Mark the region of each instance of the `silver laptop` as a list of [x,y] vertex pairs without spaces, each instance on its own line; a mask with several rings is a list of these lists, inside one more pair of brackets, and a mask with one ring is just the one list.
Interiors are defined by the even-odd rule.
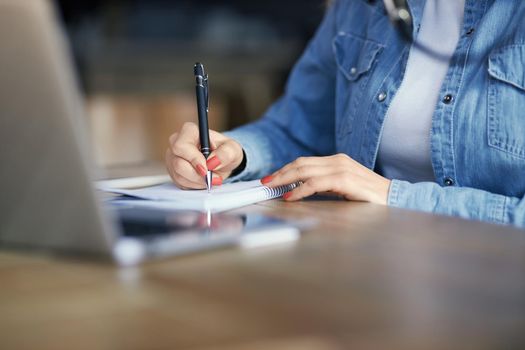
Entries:
[[150,258],[238,243],[239,237],[265,227],[280,228],[272,231],[282,238],[296,231],[274,220],[254,219],[254,225],[250,229],[250,218],[226,214],[211,218],[195,212],[141,210],[131,207],[117,208],[101,204],[92,188],[90,173],[94,170],[87,142],[84,112],[74,76],[66,43],[57,21],[52,3],[45,0],[0,0],[0,244],[2,248],[25,248],[109,257],[123,264],[133,264]]

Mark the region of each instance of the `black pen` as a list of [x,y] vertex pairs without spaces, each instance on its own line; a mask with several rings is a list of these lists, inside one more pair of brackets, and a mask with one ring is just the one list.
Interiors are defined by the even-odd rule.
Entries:
[[[211,152],[210,144],[208,120],[209,94],[208,87],[208,77],[204,70],[204,66],[200,63],[197,62],[194,67],[194,73],[196,80],[196,93],[198,116],[199,134],[201,150],[202,153],[207,160]],[[212,182],[212,172],[208,170],[205,177],[206,185],[208,192],[211,192]]]

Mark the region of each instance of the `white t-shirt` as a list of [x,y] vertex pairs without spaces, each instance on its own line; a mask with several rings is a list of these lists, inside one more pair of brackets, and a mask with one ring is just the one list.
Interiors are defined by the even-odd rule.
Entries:
[[[387,112],[380,144],[377,162],[377,169],[385,178],[403,180],[411,182],[435,181],[431,162],[430,143],[430,138],[432,119],[438,100],[441,86],[449,67],[449,60],[437,59],[417,49],[412,46],[409,56],[403,81]],[[455,50],[458,42],[463,22],[465,0],[427,0],[424,11],[420,29],[416,40],[425,45],[450,58]]]

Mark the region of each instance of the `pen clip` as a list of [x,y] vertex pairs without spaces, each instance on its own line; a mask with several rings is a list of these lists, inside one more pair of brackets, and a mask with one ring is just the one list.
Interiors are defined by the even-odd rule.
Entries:
[[205,74],[203,78],[203,84],[205,92],[206,104],[206,111],[209,112],[209,91],[208,78],[208,74]]

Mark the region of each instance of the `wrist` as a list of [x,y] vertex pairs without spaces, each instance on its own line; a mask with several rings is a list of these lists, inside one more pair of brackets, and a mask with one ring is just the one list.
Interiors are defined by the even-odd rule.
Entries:
[[239,165],[231,172],[230,177],[233,177],[238,175],[244,171],[246,167],[247,163],[247,158],[244,149],[242,149],[242,159]]
[[388,199],[391,182],[391,180],[384,178],[381,177],[381,180],[376,187],[376,189],[374,192],[374,196],[373,200],[371,200],[372,203],[384,205],[386,206],[388,203]]

